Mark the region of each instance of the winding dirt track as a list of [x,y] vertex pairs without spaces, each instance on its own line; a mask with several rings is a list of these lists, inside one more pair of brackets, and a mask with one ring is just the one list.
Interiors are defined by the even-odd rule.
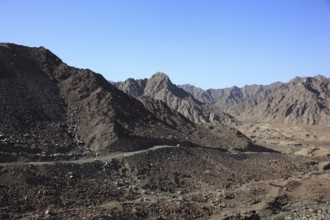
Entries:
[[[53,161],[33,162],[20,162],[23,164],[39,165],[48,164],[69,163],[80,164],[85,163],[92,162],[96,160],[107,161],[111,161],[109,160],[119,158],[131,156],[136,154],[140,154],[145,152],[152,151],[164,148],[175,148],[175,146],[163,145],[160,146],[154,146],[154,147],[143,150],[128,152],[115,152],[110,154],[93,157],[86,158],[82,158],[77,160],[73,160]],[[0,166],[13,164],[18,162],[7,162],[5,163],[0,163]]]

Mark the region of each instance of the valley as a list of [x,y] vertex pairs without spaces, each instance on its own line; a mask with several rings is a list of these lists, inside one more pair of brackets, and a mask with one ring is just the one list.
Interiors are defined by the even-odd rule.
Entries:
[[50,51],[42,47],[28,47],[14,44],[0,43],[0,219],[220,219],[230,220],[279,219],[330,219],[330,104],[330,79],[320,76],[294,79],[287,83],[276,83],[265,86],[257,85],[205,91],[189,85],[177,86],[163,73],[156,73],[149,79],[129,79],[124,82],[110,83],[101,75],[90,70],[71,67]]
[[290,125],[284,124],[262,123],[253,123],[245,123],[239,128],[243,133],[249,137],[254,141],[262,146],[266,146],[280,152],[287,153],[301,154],[306,156],[310,155],[317,156],[326,155],[330,153],[330,147],[329,143],[330,137],[330,129],[329,127],[313,125]]

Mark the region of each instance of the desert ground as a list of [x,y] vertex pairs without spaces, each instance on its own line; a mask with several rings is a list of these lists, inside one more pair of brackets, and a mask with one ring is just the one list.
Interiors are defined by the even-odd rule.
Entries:
[[330,127],[285,125],[261,123],[243,125],[240,130],[259,144],[269,147],[277,151],[272,153],[244,152],[225,152],[215,149],[182,147],[178,146],[160,146],[146,150],[122,153],[118,152],[110,155],[68,160],[34,161],[2,163],[0,167],[0,219],[7,219],[330,219],[330,149],[329,145]]
[[326,155],[330,153],[330,127],[313,125],[297,125],[277,124],[265,123],[259,122],[261,123],[244,123],[239,129],[249,137],[256,142],[264,146],[274,149],[283,153],[291,153],[308,156],[322,156]]

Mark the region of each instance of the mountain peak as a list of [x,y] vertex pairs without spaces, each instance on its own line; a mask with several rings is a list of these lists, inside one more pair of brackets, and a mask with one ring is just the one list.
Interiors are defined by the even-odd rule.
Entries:
[[169,79],[168,75],[164,74],[166,73],[161,72],[157,72],[150,78],[156,78],[154,77],[159,78]]
[[175,89],[173,84],[170,79],[166,74],[161,72],[157,72],[149,79],[146,85],[145,92],[146,93],[153,93],[158,92],[162,90],[171,90]]
[[328,80],[328,78],[322,75],[318,74],[318,75],[313,76],[315,77],[300,77],[298,76],[293,79],[290,81],[288,82],[291,83],[296,83],[303,82],[311,80],[323,81]]
[[322,75],[318,74],[319,75],[314,76],[314,78],[320,81],[324,80],[328,80],[330,79]]
[[[226,135],[211,131],[207,128],[196,125],[180,114],[167,106],[163,102],[144,97],[137,99],[121,92],[100,75],[87,69],[80,69],[68,66],[47,49],[14,45],[3,46],[3,43],[0,47],[0,133],[10,137],[7,144],[0,140],[1,150],[10,148],[9,152],[16,152],[30,153],[43,151],[53,153],[59,152],[64,153],[88,149],[103,153],[110,151],[124,151],[144,149],[156,145],[170,145],[183,144],[188,146],[211,147],[226,149],[250,149],[252,143],[245,137],[238,136],[235,132],[225,127]],[[165,88],[160,88],[159,94],[170,98],[175,97]],[[134,85],[139,89],[145,88],[146,80],[137,80]],[[156,74],[156,76],[169,81],[165,74]],[[37,149],[31,148],[32,143]]]
[[[157,72],[148,79],[142,87],[135,85],[140,80],[135,80],[135,83],[131,82],[127,83],[127,81],[117,83],[116,86],[127,94],[135,96],[145,96],[150,97],[156,100],[159,100],[165,103],[174,110],[179,112],[186,117],[192,121],[199,123],[212,123],[216,124],[227,123],[236,123],[236,120],[234,120],[230,117],[217,111],[214,111],[208,106],[194,98],[190,93],[172,83],[168,76],[164,73],[160,72]],[[139,89],[139,92],[136,92],[137,88]]]
[[158,72],[154,74],[149,80],[152,82],[157,82],[158,85],[160,85],[164,83],[168,85],[171,85],[172,83],[169,77],[169,76],[162,72]]

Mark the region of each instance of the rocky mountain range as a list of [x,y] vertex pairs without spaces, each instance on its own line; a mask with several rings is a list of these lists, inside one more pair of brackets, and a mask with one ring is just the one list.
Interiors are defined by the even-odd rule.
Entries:
[[[165,74],[157,73],[148,80],[129,80],[121,84],[109,82],[101,75],[86,69],[79,69],[68,65],[50,51],[42,47],[29,47],[0,42],[0,219],[215,219],[330,219],[330,178],[329,127],[288,125],[268,123],[242,123],[239,128],[252,138],[253,142],[237,130],[224,124],[222,109],[242,117],[252,118],[257,116],[265,120],[272,115],[278,117],[268,119],[280,120],[280,114],[287,114],[286,123],[293,123],[290,118],[301,118],[300,123],[309,123],[309,117],[315,117],[315,123],[324,124],[327,118],[329,79],[319,76],[312,78],[297,78],[288,83],[277,83],[267,86],[254,86],[207,92],[191,86],[185,86],[193,95],[173,84]],[[212,121],[206,113],[214,111],[219,117],[219,121]],[[188,119],[182,114],[186,111],[192,114],[196,112],[197,117]],[[283,112],[281,105],[286,103],[293,105]],[[297,111],[303,102],[307,103],[304,111]],[[118,89],[122,85],[131,96]],[[320,110],[308,115],[317,106]],[[278,108],[277,114],[271,110]],[[220,101],[227,104],[223,107]]]
[[269,85],[248,85],[241,88],[234,86],[230,88],[220,89],[210,89],[206,90],[190,85],[176,85],[172,83],[168,76],[163,73],[156,73],[149,79],[129,79],[123,82],[114,83],[118,88],[128,94],[136,97],[147,96],[164,102],[173,109],[179,112],[192,121],[199,123],[226,124],[236,126],[240,124],[239,121],[259,121],[292,124],[319,125],[330,125],[330,87],[329,83],[330,79],[320,75],[313,77],[297,77],[287,83],[276,82]]
[[286,84],[278,82],[268,85],[251,85],[240,88],[236,87],[221,89],[215,89],[203,90],[191,85],[183,85],[179,87],[194,95],[193,96],[198,100],[215,106],[222,111],[232,115],[240,120],[247,121],[261,121],[294,124],[317,125],[330,125],[330,79],[320,75],[313,77],[297,77]]
[[[160,101],[144,97],[137,99],[122,92],[106,80],[102,76],[87,69],[80,69],[69,66],[50,51],[42,47],[35,48],[5,43],[1,43],[0,48],[0,142],[1,151],[18,152],[65,152],[85,148],[98,152],[119,150],[123,151],[143,149],[160,144],[197,146],[227,149],[239,149],[243,150],[252,149],[253,145],[249,139],[236,130],[225,126],[214,127],[202,126],[195,124]],[[197,102],[199,102],[181,88],[179,94]],[[157,83],[166,85],[169,81],[165,78]],[[148,91],[152,92],[152,88],[148,86]]]
[[137,79],[137,80],[130,78],[123,82],[118,82],[113,85],[117,86],[121,90],[130,95],[136,97],[140,97],[145,96],[150,97],[154,99],[162,101],[168,105],[172,109],[180,113],[192,121],[196,123],[200,123],[205,124],[205,123],[214,124],[225,124],[230,125],[239,123],[238,121],[230,115],[222,112],[215,108],[211,105],[207,104],[203,101],[199,101],[192,95],[181,88],[172,83],[168,76],[164,73],[158,72],[152,76],[148,79]]

